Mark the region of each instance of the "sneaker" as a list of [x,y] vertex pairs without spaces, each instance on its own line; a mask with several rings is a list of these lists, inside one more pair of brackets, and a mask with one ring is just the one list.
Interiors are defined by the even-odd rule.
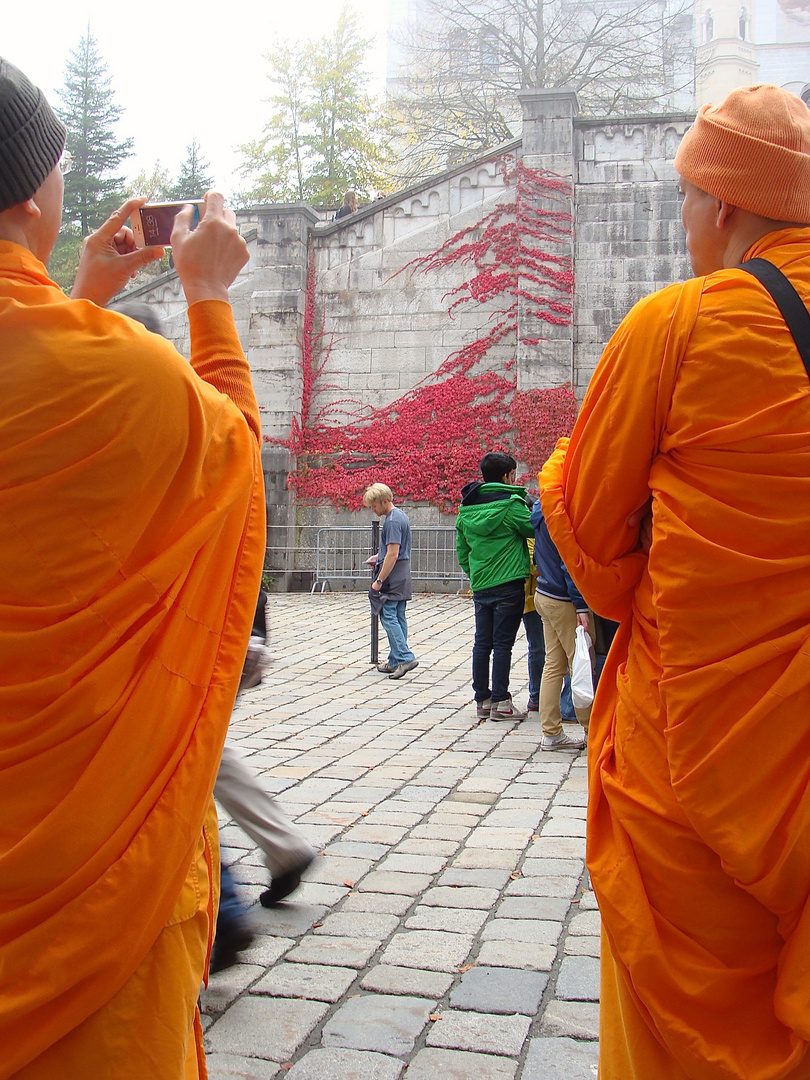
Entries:
[[309,858],[287,873],[272,878],[270,887],[260,894],[259,901],[264,908],[271,908],[291,894],[299,887],[303,873],[313,860]]
[[534,700],[529,698],[527,705],[527,712],[539,712],[539,701]]
[[498,702],[492,701],[489,715],[491,720],[499,721],[504,720],[521,720],[526,719],[527,713],[521,711],[515,707],[510,694],[505,701]]
[[549,736],[543,735],[541,742],[541,750],[546,751],[555,751],[559,750],[568,751],[578,751],[584,748],[584,740],[580,738],[573,738],[561,731],[557,736]]
[[381,673],[389,675],[396,671],[396,666],[392,665],[387,662],[377,664],[377,671]]
[[490,715],[492,701],[491,703],[491,697],[476,703],[477,718],[481,719],[488,719]]
[[400,664],[395,668],[393,672],[388,675],[389,679],[398,679],[408,672],[414,669],[418,666],[418,660],[414,659],[414,660]]
[[247,919],[243,916],[239,916],[221,928],[217,928],[209,965],[209,973],[214,974],[224,970],[236,964],[239,959],[238,954],[248,948],[254,940],[255,933]]

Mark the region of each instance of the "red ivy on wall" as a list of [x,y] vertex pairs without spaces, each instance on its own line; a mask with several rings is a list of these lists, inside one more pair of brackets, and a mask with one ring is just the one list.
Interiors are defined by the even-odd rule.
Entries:
[[529,465],[529,471],[520,476],[519,481],[535,491],[537,487],[537,473],[554,448],[558,438],[571,433],[577,414],[578,404],[570,384],[552,389],[535,389],[514,393],[510,405],[510,413],[514,427],[514,444],[519,450],[521,459]]
[[[326,340],[323,323],[316,329],[315,274],[310,256],[301,351],[302,398],[300,417],[294,418],[286,445],[297,458],[297,467],[288,481],[300,499],[359,509],[363,490],[369,483],[384,480],[400,499],[428,501],[448,513],[456,510],[461,486],[477,476],[480,457],[488,450],[512,450],[536,472],[560,435],[570,433],[576,413],[576,401],[570,386],[517,393],[513,359],[496,372],[483,365],[488,352],[497,344],[517,343],[519,304],[524,344],[538,344],[544,324],[570,325],[572,316],[573,271],[568,253],[573,222],[567,208],[571,185],[557,176],[529,168],[520,161],[501,163],[505,182],[515,189],[514,199],[500,203],[480,221],[454,235],[437,250],[410,263],[401,271],[431,273],[454,266],[470,266],[470,278],[449,292],[448,318],[463,304],[499,302],[502,306],[490,314],[490,328],[447,358],[437,371],[387,407],[359,413],[354,424],[329,423],[329,413],[346,401],[315,411],[314,404],[331,351],[331,339]],[[558,201],[561,209],[548,209],[548,200]]]

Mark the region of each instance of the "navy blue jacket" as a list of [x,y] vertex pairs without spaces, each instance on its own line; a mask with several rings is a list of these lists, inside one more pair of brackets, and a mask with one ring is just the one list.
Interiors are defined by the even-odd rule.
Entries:
[[538,573],[536,591],[553,599],[572,602],[577,612],[585,612],[589,609],[587,604],[571,578],[550,536],[542,511],[541,502],[537,499],[531,512],[531,523],[535,531],[534,560]]

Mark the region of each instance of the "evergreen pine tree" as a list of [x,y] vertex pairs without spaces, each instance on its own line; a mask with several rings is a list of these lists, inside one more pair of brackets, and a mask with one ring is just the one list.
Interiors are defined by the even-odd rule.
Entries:
[[67,130],[66,148],[73,154],[73,168],[65,179],[63,219],[67,224],[77,224],[81,236],[85,236],[98,226],[121,201],[123,179],[118,173],[119,165],[131,154],[132,139],[117,139],[114,128],[123,112],[115,103],[106,64],[98,52],[97,44],[89,29],[67,63],[64,85],[59,95],[62,105],[57,111]]
[[172,200],[194,200],[201,199],[206,192],[214,186],[213,178],[208,174],[209,164],[201,155],[201,149],[196,139],[193,137],[191,145],[187,147],[187,157],[181,168],[177,181],[170,189],[168,198]]
[[49,276],[68,294],[71,290],[77,271],[81,252],[82,240],[78,225],[63,223],[51,253],[47,266]]

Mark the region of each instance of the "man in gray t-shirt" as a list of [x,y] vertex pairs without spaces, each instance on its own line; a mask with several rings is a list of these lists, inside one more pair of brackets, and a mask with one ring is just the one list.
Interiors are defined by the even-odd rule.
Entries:
[[398,679],[417,666],[418,662],[407,643],[406,602],[412,598],[410,565],[411,545],[410,523],[404,512],[394,506],[391,488],[377,482],[365,490],[363,497],[363,503],[383,519],[380,550],[367,561],[375,566],[375,575],[369,594],[372,610],[378,614],[389,641],[389,656],[387,662],[378,664],[378,670],[394,679]]

